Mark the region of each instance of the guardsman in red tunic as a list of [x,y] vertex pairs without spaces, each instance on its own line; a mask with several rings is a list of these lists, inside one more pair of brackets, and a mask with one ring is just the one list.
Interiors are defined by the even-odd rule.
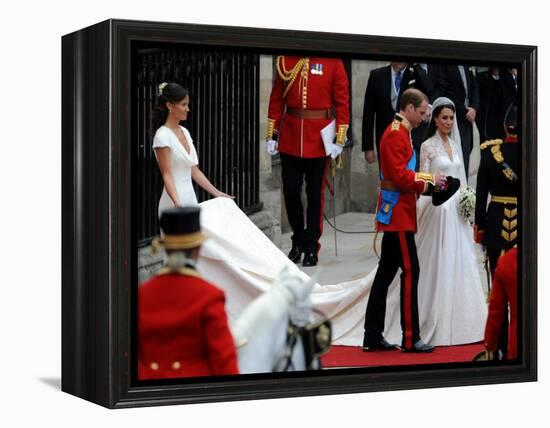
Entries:
[[200,207],[181,207],[167,210],[162,213],[160,221],[162,230],[165,234],[161,242],[167,253],[166,263],[156,276],[141,285],[138,291],[138,379],[143,380],[218,375],[238,374],[237,353],[228,325],[225,309],[225,297],[222,291],[202,278],[195,268],[200,246],[205,238],[200,230],[199,215]]
[[[436,176],[426,173],[415,173],[416,160],[411,139],[411,130],[420,125],[428,107],[428,100],[425,94],[415,89],[408,89],[402,93],[399,105],[399,112],[383,134],[380,145],[381,186],[376,217],[377,231],[383,231],[381,256],[367,306],[365,318],[365,332],[363,346],[363,351],[392,350],[398,346],[388,343],[383,336],[387,293],[390,285],[399,268],[401,268],[401,325],[403,334],[401,349],[406,352],[431,352],[434,348],[426,344],[420,339],[417,294],[417,289],[419,274],[419,265],[414,237],[417,229],[416,208],[417,194],[431,194],[436,190],[445,188],[447,179],[441,175]],[[437,193],[446,201],[458,187],[457,180],[453,179],[454,189],[441,190]]]
[[507,315],[509,306],[510,320],[508,330],[508,344],[507,348],[506,359],[516,359],[518,355],[517,350],[517,321],[518,316],[517,303],[517,269],[518,255],[517,248],[512,248],[499,258],[493,279],[493,284],[489,304],[489,309],[487,321],[485,329],[485,337],[484,341],[486,350],[488,354],[488,359],[492,359],[496,351],[501,331],[501,327]]
[[[297,264],[305,252],[303,266],[312,266],[317,264],[320,246],[319,242],[323,226],[324,182],[329,155],[334,158],[341,154],[346,138],[349,125],[349,81],[341,59],[331,58],[280,56],[276,60],[277,72],[270,98],[268,116],[267,147],[270,155],[280,151],[284,199],[289,222],[293,231],[292,248],[288,257]],[[321,136],[321,130],[330,124],[335,119],[334,141],[328,143],[326,149]],[[301,198],[301,190],[304,177],[306,182],[307,206],[307,222],[304,226],[304,211]]]

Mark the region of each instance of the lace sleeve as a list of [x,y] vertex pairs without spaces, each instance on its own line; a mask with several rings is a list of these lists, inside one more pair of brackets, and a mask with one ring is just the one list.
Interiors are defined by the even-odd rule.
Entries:
[[431,159],[433,156],[433,147],[431,143],[430,145],[431,140],[426,140],[421,146],[420,150],[420,154],[419,171],[422,172],[430,172],[431,163]]

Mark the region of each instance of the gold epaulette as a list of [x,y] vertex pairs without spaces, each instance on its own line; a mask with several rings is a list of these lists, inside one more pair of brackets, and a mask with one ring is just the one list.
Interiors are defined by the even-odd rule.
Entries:
[[488,147],[502,144],[504,140],[500,139],[492,139],[494,140],[489,140],[481,144],[480,147],[481,150],[485,149]]
[[400,121],[396,120],[393,120],[391,127],[391,130],[394,131],[399,130],[400,125]]
[[341,145],[339,146],[344,146],[345,142],[346,142],[347,132],[349,125],[345,124],[346,125],[339,125],[337,134],[336,139],[336,144]]

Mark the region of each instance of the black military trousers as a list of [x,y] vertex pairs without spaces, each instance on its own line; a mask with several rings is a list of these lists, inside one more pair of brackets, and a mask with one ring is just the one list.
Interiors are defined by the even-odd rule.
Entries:
[[419,275],[419,265],[416,246],[414,238],[414,232],[383,232],[381,256],[367,305],[364,325],[365,333],[363,346],[371,346],[382,340],[383,336],[388,289],[397,272],[398,268],[402,269],[400,296],[401,324],[403,335],[401,346],[409,350],[420,339],[419,328],[418,303],[417,291]]
[[[288,220],[293,231],[292,242],[301,246],[304,250],[317,253],[320,248],[319,240],[322,234],[323,226],[324,191],[324,180],[328,164],[328,157],[316,158],[302,158],[280,153],[281,160],[283,191]],[[305,177],[307,199],[306,222],[304,224],[304,209],[301,194],[304,179]]]

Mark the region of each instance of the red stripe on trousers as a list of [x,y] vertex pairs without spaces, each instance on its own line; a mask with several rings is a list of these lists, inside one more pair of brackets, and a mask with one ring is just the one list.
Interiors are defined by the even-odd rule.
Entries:
[[413,347],[412,338],[412,312],[411,308],[412,304],[412,277],[410,257],[406,240],[406,236],[404,232],[398,232],[398,233],[403,261],[404,277],[404,307],[405,315],[404,313],[405,323],[405,348],[409,349]]
[[[320,232],[320,233],[322,237],[324,222],[323,214],[324,212],[325,192],[325,188],[326,184],[325,180],[327,169],[328,163],[329,165],[329,160],[327,159],[325,163],[325,165],[323,173],[321,189],[320,210],[320,220],[319,218]],[[317,246],[317,252],[319,252],[321,247],[321,246],[318,239]]]

